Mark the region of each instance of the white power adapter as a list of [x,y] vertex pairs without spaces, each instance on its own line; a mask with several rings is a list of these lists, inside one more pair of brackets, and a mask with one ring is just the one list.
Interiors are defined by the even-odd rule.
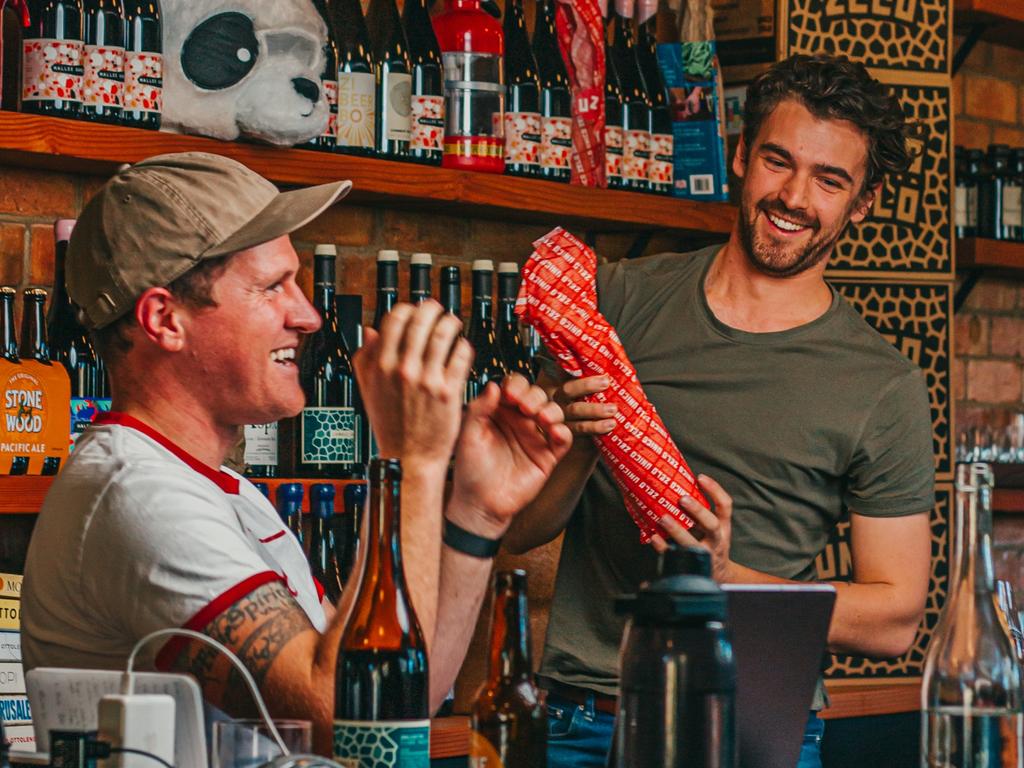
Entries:
[[[154,694],[111,694],[101,697],[98,707],[98,739],[110,743],[112,750],[139,750],[160,759],[170,765],[174,765],[175,727],[175,701],[171,696]],[[110,757],[99,761],[99,768],[159,768],[159,763],[149,756],[125,752],[113,751]]]

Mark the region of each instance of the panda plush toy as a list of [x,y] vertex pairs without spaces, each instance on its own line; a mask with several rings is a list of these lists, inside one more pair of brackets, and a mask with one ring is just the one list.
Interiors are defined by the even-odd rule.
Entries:
[[310,0],[162,0],[164,31],[164,110],[161,124],[166,130],[205,135],[228,141],[243,137],[283,146],[297,145],[320,135],[326,127],[330,111],[321,86],[321,75],[325,66],[326,24]]

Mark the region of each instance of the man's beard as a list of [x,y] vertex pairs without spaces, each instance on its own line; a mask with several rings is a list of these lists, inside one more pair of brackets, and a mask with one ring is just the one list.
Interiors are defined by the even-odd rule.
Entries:
[[[772,277],[784,278],[799,274],[815,266],[830,255],[833,247],[844,231],[849,221],[849,211],[835,230],[822,232],[820,221],[789,210],[781,201],[763,199],[752,207],[744,200],[742,204],[739,219],[739,235],[746,255],[751,264],[761,272]],[[757,235],[755,221],[758,210],[765,215],[770,214],[811,229],[811,236],[805,245],[794,248]]]

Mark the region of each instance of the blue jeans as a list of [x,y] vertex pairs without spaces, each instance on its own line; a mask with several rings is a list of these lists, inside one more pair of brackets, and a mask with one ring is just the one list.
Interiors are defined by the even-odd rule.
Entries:
[[[579,705],[554,694],[549,694],[547,698],[548,726],[548,768],[604,768],[608,763],[615,721],[614,716],[595,710],[593,696],[588,696],[586,705]],[[824,723],[813,710],[809,715],[798,761],[796,768],[821,768],[821,742],[824,731]]]

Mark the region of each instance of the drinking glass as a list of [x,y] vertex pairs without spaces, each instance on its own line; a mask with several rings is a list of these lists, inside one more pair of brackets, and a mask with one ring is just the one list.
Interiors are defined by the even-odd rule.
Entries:
[[[280,749],[262,720],[227,720],[214,722],[211,753],[211,768],[255,768],[282,754]],[[273,720],[284,743],[292,754],[310,753],[312,745],[312,723],[305,720]]]

